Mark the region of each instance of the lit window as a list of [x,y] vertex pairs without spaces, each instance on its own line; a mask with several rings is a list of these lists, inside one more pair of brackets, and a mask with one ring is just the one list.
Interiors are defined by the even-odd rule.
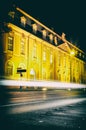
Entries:
[[49,35],[50,41],[51,43],[53,40],[53,35],[51,34]]
[[46,30],[43,30],[42,32],[44,40],[46,38],[46,34],[47,34]]
[[37,31],[37,25],[35,24],[32,25],[33,29],[33,32],[36,33]]
[[13,51],[13,37],[9,36],[8,39],[8,50]]
[[66,33],[62,33],[62,39],[64,40],[66,35],[64,34]]
[[21,25],[25,27],[26,23],[26,19],[23,15],[21,18]]
[[55,45],[58,45],[57,37],[55,35],[54,40]]
[[23,56],[25,53],[25,40],[23,38],[21,41],[21,45],[20,50],[21,48],[20,52]]

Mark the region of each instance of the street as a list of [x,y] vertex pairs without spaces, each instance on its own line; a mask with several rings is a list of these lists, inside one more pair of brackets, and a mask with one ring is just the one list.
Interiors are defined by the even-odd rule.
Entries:
[[86,95],[85,91],[83,94],[82,90],[54,90],[40,91],[37,90],[33,91],[12,91],[8,92],[10,96],[8,97],[10,97],[7,104],[4,104],[0,106],[0,112],[1,116],[0,117],[0,130],[7,129],[12,130],[26,130],[31,129],[29,130],[36,129],[51,129],[72,130],[82,130],[86,129],[86,124],[85,126],[86,118]]

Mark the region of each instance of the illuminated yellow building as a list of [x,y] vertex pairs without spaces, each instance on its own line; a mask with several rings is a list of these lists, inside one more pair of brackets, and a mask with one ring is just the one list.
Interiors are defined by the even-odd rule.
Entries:
[[19,79],[21,78],[22,80],[31,79],[52,80],[56,80],[64,82],[86,83],[86,56],[84,52],[78,48],[68,41],[66,40],[65,35],[66,34],[62,33],[62,37],[41,23],[19,8],[15,8],[17,9],[14,11],[10,11],[8,14],[9,19],[8,22],[4,23],[4,24],[1,29],[0,42],[0,58],[1,56],[0,63],[1,61],[0,66],[1,66],[0,70],[0,74],[1,78],[14,79]]

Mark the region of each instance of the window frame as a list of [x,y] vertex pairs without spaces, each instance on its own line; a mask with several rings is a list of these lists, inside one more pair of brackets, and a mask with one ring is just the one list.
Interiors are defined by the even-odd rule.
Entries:
[[8,36],[8,50],[13,51],[13,48],[14,40],[13,36]]

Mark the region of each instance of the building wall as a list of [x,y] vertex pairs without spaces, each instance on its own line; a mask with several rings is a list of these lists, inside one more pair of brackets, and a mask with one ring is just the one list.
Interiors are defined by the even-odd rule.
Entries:
[[[41,39],[34,35],[12,24],[8,24],[12,31],[8,33],[4,33],[2,36],[2,39],[3,53],[1,53],[3,64],[3,76],[5,76],[5,78],[16,79],[33,79],[52,80],[56,80],[64,82],[69,82],[84,83],[85,81],[86,71],[85,62],[75,57],[70,56],[69,54],[64,51],[63,51],[56,46],[54,46],[46,41],[42,39]],[[17,72],[17,69],[25,69],[26,71],[27,72],[22,72],[22,76],[21,74]],[[9,41],[12,42],[13,42],[13,48],[9,45]]]

